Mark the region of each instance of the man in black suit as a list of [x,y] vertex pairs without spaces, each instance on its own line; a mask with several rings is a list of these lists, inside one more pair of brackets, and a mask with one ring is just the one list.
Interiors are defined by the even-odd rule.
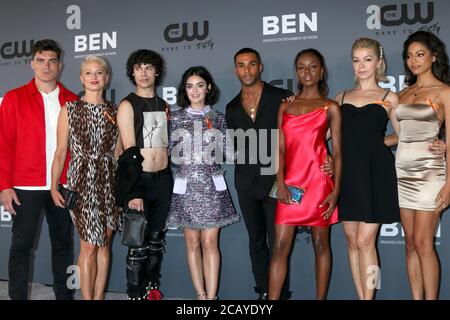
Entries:
[[[242,148],[237,143],[237,163],[235,167],[235,185],[241,210],[249,236],[249,245],[252,269],[256,284],[255,290],[259,295],[259,299],[265,299],[267,294],[270,259],[274,237],[274,223],[276,200],[268,196],[275,180],[276,170],[274,160],[277,150],[276,146],[277,136],[273,130],[277,129],[277,117],[279,106],[283,99],[292,95],[290,91],[275,87],[261,80],[261,74],[264,68],[259,54],[256,50],[249,48],[243,48],[234,55],[235,72],[241,84],[241,91],[226,107],[226,117],[228,128],[236,130],[241,129],[246,133],[247,137]],[[281,296],[285,299],[289,298],[288,277]],[[260,152],[262,145],[266,145],[266,151]]]

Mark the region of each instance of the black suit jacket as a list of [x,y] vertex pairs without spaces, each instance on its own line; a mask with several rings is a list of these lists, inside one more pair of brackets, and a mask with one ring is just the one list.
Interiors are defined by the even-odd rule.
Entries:
[[[277,129],[277,116],[280,105],[283,99],[293,94],[292,92],[270,85],[264,82],[264,84],[258,108],[255,122],[253,122],[246,112],[241,102],[241,92],[226,105],[226,118],[228,129],[242,129],[246,132],[250,129],[255,129],[257,138],[256,155],[248,153],[251,148],[248,140],[246,140],[244,150],[236,150],[240,153],[245,152],[245,163],[241,164],[237,163],[235,167],[235,186],[238,191],[246,191],[250,192],[259,199],[265,198],[268,194],[275,180],[275,175],[261,175],[261,168],[271,166],[271,164],[262,164],[259,154],[260,144],[260,129],[267,129],[267,152],[262,152],[271,158],[273,152],[277,152],[276,145],[271,149],[271,129]],[[251,162],[256,162],[256,164],[251,164]]]

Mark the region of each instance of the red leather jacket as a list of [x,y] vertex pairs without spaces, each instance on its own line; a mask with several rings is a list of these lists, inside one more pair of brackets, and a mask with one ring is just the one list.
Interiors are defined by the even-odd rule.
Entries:
[[[29,83],[6,93],[0,107],[0,191],[15,186],[44,186],[46,183],[46,150],[45,121],[44,104],[42,96],[38,90],[35,83],[34,77]],[[58,83],[60,89],[59,96],[59,101],[62,107],[66,102],[76,100],[78,97]],[[68,153],[61,177],[61,183],[66,183],[66,172],[70,158]]]

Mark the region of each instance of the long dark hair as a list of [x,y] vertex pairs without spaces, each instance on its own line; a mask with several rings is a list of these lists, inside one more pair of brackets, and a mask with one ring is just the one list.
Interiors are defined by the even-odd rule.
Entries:
[[407,65],[407,57],[408,49],[412,42],[416,42],[420,43],[427,47],[427,48],[436,59],[432,65],[432,72],[435,77],[446,84],[450,84],[449,61],[448,56],[446,52],[446,47],[444,43],[434,34],[430,32],[424,31],[417,31],[409,36],[406,40],[403,45],[403,52],[402,54],[406,76],[405,79],[405,83],[409,86],[413,85],[417,80],[417,76],[412,73],[409,69]]
[[[296,55],[294,62],[294,67],[296,71],[297,63],[298,61],[301,56],[305,54],[312,54],[317,57],[323,70],[323,73],[321,79],[318,84],[320,94],[324,97],[327,97],[329,90],[329,88],[327,82],[328,74],[327,69],[323,55],[317,50],[312,48],[308,48],[301,51]],[[300,94],[303,90],[303,86],[300,81],[297,81],[297,84],[298,88]]]
[[205,104],[211,106],[215,104],[219,99],[220,92],[211,75],[209,71],[205,67],[201,66],[195,66],[186,70],[183,75],[180,83],[178,87],[177,102],[178,105],[183,108],[188,107],[190,103],[186,90],[186,83],[189,77],[195,75],[200,77],[205,80],[206,84],[209,88],[205,98]]

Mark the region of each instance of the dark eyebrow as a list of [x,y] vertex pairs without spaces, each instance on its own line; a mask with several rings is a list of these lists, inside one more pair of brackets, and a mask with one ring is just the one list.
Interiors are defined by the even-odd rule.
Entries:
[[408,51],[407,54],[413,54],[422,52],[426,52],[425,51],[424,49],[420,49],[415,52]]
[[187,85],[202,84],[202,83],[205,84],[207,83],[204,81],[200,81],[196,83],[192,83],[188,82],[185,84]]

